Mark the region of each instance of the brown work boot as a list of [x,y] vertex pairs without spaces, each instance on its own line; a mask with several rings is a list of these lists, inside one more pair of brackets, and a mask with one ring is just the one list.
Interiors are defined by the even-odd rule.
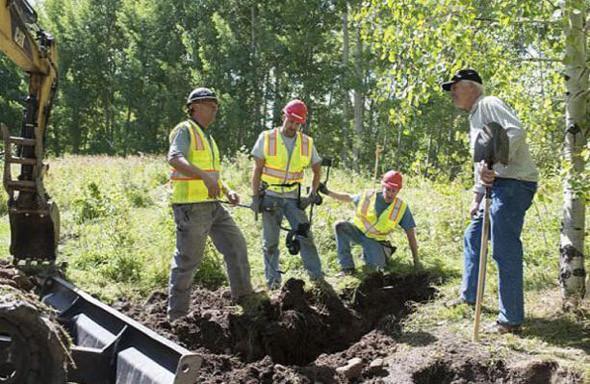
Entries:
[[518,335],[522,333],[522,325],[511,325],[497,321],[485,328],[485,332],[491,334],[505,334],[509,333]]

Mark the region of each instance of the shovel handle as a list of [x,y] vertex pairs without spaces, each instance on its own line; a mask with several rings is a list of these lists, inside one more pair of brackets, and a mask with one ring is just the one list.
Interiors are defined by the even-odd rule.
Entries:
[[473,341],[475,342],[479,341],[479,331],[482,305],[485,286],[487,259],[487,250],[488,236],[490,224],[489,217],[489,210],[491,201],[487,190],[492,188],[486,188],[486,193],[481,240],[479,262],[479,267],[477,291],[475,309],[475,314],[473,330]]

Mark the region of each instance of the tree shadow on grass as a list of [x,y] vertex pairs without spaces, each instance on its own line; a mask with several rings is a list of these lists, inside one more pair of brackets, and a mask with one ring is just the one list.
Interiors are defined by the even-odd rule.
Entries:
[[549,318],[531,318],[527,321],[527,325],[524,331],[523,337],[532,336],[537,337],[546,342],[553,345],[566,348],[575,348],[583,350],[586,354],[590,353],[590,322],[577,321],[572,318],[563,317]]

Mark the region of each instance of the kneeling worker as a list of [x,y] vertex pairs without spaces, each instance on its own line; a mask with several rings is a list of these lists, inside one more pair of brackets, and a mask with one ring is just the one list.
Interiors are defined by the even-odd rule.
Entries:
[[416,225],[410,210],[406,203],[396,196],[402,187],[402,176],[399,172],[391,170],[383,175],[381,182],[382,188],[381,193],[377,190],[368,190],[356,195],[341,192],[329,191],[325,185],[321,184],[319,191],[337,200],[344,202],[353,202],[357,208],[353,222],[343,221],[336,223],[335,230],[339,263],[344,274],[352,274],[355,268],[351,252],[350,242],[360,244],[363,248],[363,255],[366,265],[375,269],[382,269],[385,265],[386,259],[393,252],[393,248],[387,240],[388,235],[393,231],[398,224],[405,230],[415,267],[419,266],[417,241],[415,234]]

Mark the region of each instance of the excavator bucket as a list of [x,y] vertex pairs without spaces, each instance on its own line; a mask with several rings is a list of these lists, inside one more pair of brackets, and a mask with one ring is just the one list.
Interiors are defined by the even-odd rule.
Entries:
[[52,203],[46,213],[30,212],[9,208],[9,216],[11,231],[11,237],[10,252],[17,261],[23,260],[41,262],[53,262],[56,257],[56,251],[58,238],[59,218],[58,210],[56,205]]
[[80,384],[193,384],[199,381],[198,374],[202,361],[200,356],[185,349],[99,301],[58,277],[50,277],[45,281],[42,293],[42,301],[59,312],[58,320],[70,335],[72,339],[71,356],[75,365],[68,371],[68,380]]

